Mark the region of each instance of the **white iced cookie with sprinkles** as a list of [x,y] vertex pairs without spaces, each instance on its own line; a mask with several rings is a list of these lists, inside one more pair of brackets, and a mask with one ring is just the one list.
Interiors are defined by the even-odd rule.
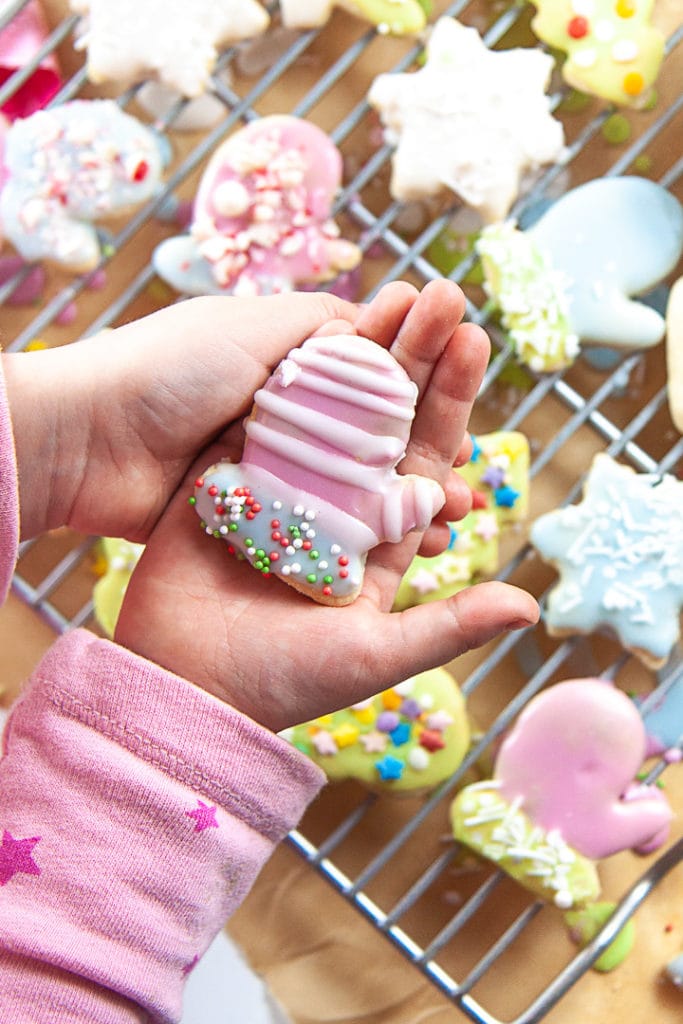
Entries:
[[359,336],[314,337],[289,353],[255,397],[253,411],[245,426],[246,440],[241,463],[213,465],[196,483],[192,501],[207,533],[225,541],[232,553],[247,559],[262,575],[277,577],[321,604],[350,604],[361,591],[367,552],[382,541],[398,542],[414,528],[425,529],[444,503],[444,490],[433,480],[415,475],[399,475],[395,469],[405,454],[417,399],[417,387],[392,355],[376,343]]
[[469,747],[470,729],[463,696],[455,680],[445,669],[435,669],[418,675],[358,704],[286,730],[284,737],[321,767],[332,783],[354,778],[373,790],[401,795],[427,792],[452,775],[460,765]]
[[3,234],[27,262],[44,260],[56,263],[71,271],[85,272],[96,267],[101,257],[101,248],[96,225],[124,215],[150,198],[159,185],[163,168],[163,155],[156,135],[142,123],[109,100],[74,100],[15,122],[5,136],[4,159],[5,182],[0,193],[0,216]]
[[413,73],[382,73],[372,83],[367,100],[380,116],[388,143],[394,145],[390,192],[399,201],[420,200],[452,190],[487,223],[504,219],[519,194],[523,175],[559,158],[564,146],[563,126],[550,112],[550,101],[545,92],[553,67],[553,58],[537,49],[490,50],[474,28],[466,27],[453,18],[438,19],[427,41],[425,65]]
[[551,589],[543,617],[548,632],[554,636],[591,633],[603,629],[616,635],[622,644],[647,666],[655,669],[664,665],[680,635],[680,610],[683,603],[683,483],[671,475],[640,474],[603,453],[596,455],[585,483],[581,502],[545,514],[533,523],[529,538],[543,559],[556,567],[560,578]]
[[221,48],[264,32],[269,24],[269,14],[256,0],[155,0],[70,0],[72,10],[87,17],[78,37],[78,47],[87,51],[87,71],[90,81],[99,84],[110,81],[125,85],[136,84],[146,79],[156,79],[183,96],[194,98],[206,91]]

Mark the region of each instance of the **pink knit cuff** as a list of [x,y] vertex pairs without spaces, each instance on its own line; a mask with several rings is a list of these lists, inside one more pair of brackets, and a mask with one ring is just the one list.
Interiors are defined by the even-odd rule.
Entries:
[[18,482],[13,437],[1,358],[0,359],[0,605],[4,600],[7,594],[16,562],[19,534]]

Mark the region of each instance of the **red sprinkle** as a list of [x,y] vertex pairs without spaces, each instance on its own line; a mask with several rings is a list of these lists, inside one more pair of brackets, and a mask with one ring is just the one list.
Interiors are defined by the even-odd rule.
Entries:
[[302,542],[302,549],[307,551],[312,549],[312,542],[308,540]]
[[217,495],[218,493],[218,489],[216,485],[211,485],[208,489],[208,494],[212,497]]
[[327,585],[323,587],[322,591],[323,595],[327,596],[331,596],[333,592],[331,586]]
[[488,501],[485,493],[472,489],[472,509],[483,509],[488,507]]
[[426,729],[420,734],[419,741],[420,745],[430,752],[434,752],[445,747],[445,742],[440,732],[436,730],[430,730]]
[[338,559],[338,564],[342,566],[346,566],[349,564],[349,560],[347,556],[342,555]]
[[195,487],[201,489],[199,488],[203,488],[204,484],[204,479],[201,477],[195,481]]
[[585,37],[589,32],[589,24],[587,18],[580,16],[576,16],[570,20],[567,26],[567,33],[571,38],[578,39]]
[[348,570],[342,568],[339,572],[339,576],[342,580],[347,578],[349,574]]
[[277,529],[279,528],[281,524],[280,520],[276,519],[273,519],[270,524],[273,529]]

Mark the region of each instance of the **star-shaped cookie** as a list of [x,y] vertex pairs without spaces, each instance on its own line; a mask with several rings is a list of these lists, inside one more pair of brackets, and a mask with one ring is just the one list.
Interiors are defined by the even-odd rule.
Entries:
[[395,144],[390,189],[395,200],[423,199],[451,188],[469,206],[479,211],[485,223],[504,219],[519,193],[522,175],[558,158],[565,144],[562,124],[552,117],[545,90],[553,68],[553,58],[537,49],[489,50],[475,29],[467,27],[452,18],[439,18],[427,42],[425,66],[413,73],[379,74],[369,89],[368,102],[379,112],[388,142]]
[[374,24],[382,34],[411,35],[423,30],[426,23],[425,4],[419,0],[280,0],[281,17],[285,26],[296,29],[317,27],[326,23],[330,18],[335,7],[339,7]]
[[683,483],[671,475],[639,474],[602,453],[596,455],[587,478],[581,503],[544,514],[533,524],[529,538],[542,557],[557,568],[560,578],[549,594],[544,620],[550,635],[587,634],[604,627],[614,632],[624,646],[651,668],[660,667],[667,659],[680,634],[680,611],[683,600]]
[[254,0],[156,0],[70,0],[73,11],[87,16],[87,24],[79,39],[78,47],[87,49],[87,69],[90,80],[95,83],[110,81],[132,84],[148,78],[157,79],[186,97],[196,97],[206,91],[220,47],[258,35],[268,27],[269,16],[264,8]]

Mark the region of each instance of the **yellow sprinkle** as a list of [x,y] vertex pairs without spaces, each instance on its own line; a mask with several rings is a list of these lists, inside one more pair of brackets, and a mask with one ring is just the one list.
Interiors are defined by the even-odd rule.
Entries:
[[633,71],[628,73],[624,78],[622,83],[624,91],[627,95],[636,96],[640,94],[644,87],[644,77],[638,72]]
[[373,706],[369,705],[361,708],[354,708],[353,713],[360,722],[364,724],[371,724],[376,720],[377,714]]
[[334,720],[332,714],[328,714],[320,717],[315,720],[315,723],[318,729],[328,728],[332,725]]
[[615,7],[616,14],[622,18],[631,18],[636,12],[636,3],[632,0],[617,0]]
[[403,697],[393,689],[390,689],[382,693],[382,703],[386,710],[397,710],[403,702]]
[[340,749],[353,744],[357,741],[361,731],[355,726],[350,723],[344,723],[332,732],[333,739]]
[[24,351],[38,351],[47,349],[49,344],[40,338],[35,338],[27,344]]

